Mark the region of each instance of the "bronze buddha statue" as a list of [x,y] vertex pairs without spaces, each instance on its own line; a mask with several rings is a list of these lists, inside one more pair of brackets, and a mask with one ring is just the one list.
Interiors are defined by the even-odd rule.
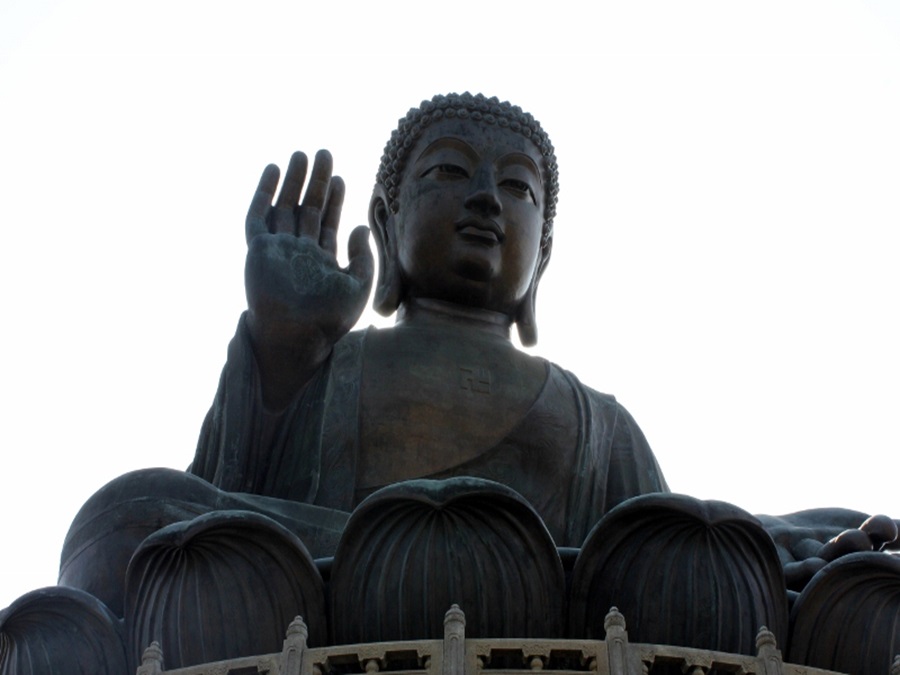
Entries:
[[[369,227],[359,226],[349,236],[349,265],[342,269],[335,258],[344,187],[326,150],[317,154],[307,181],[307,156],[293,154],[278,192],[279,170],[272,164],[264,170],[246,218],[247,252],[245,274],[248,308],[240,320],[189,471],[150,469],[121,476],[94,495],[74,519],[61,556],[60,584],[98,597],[126,625],[130,663],[161,620],[149,604],[172,592],[175,606],[193,599],[179,596],[173,570],[189,555],[153,562],[156,549],[175,550],[214,531],[205,546],[230,548],[229,533],[261,551],[258,560],[293,558],[321,606],[324,582],[311,561],[334,555],[349,520],[359,505],[407,499],[402,484],[431,504],[441,490],[480,505],[496,497],[498,512],[515,513],[503,537],[516,537],[520,517],[528,551],[541,549],[546,573],[564,587],[558,548],[579,548],[607,511],[632,498],[669,490],[640,427],[614,397],[597,392],[555,364],[517,349],[509,337],[514,325],[524,346],[537,342],[536,299],[539,282],[551,255],[558,184],[556,156],[549,139],[535,118],[509,103],[468,93],[433,97],[405,115],[384,150],[369,208]],[[784,632],[787,624],[782,564],[790,587],[798,589],[831,557],[896,539],[896,523],[884,518],[859,531],[860,514],[825,509],[821,513],[763,521],[778,548],[747,513],[742,526],[762,532],[760,562],[772,579]],[[373,306],[398,320],[392,328],[353,330],[373,288],[375,263],[367,241],[372,232],[380,262]],[[237,581],[214,592],[203,607],[238,606],[251,593]],[[670,502],[690,516],[708,509],[668,495]],[[830,548],[821,544],[847,527],[852,534]],[[592,539],[597,560],[609,554]],[[651,507],[667,509],[666,494]],[[144,581],[162,580],[148,592]],[[556,597],[560,618],[565,601]]]

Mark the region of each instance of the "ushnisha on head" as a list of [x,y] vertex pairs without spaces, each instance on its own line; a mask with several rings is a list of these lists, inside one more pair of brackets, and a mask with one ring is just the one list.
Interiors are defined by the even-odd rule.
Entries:
[[466,93],[439,95],[406,113],[387,143],[376,178],[369,215],[380,257],[380,272],[374,303],[376,310],[387,316],[412,297],[421,296],[503,313],[516,323],[522,344],[529,345],[536,343],[534,301],[537,285],[550,256],[558,190],[558,168],[552,144],[537,120],[520,108],[494,98]]

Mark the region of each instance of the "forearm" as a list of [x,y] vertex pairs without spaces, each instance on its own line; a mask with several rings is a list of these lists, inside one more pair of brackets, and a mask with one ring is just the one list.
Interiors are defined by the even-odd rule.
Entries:
[[301,500],[308,490],[292,479],[313,474],[308,469],[300,467],[308,456],[316,456],[304,431],[321,423],[312,421],[321,411],[330,360],[320,367],[285,406],[278,410],[268,410],[263,402],[262,378],[253,347],[248,324],[249,312],[241,316],[234,338],[229,342],[228,355],[213,403],[203,425],[190,472],[229,492],[246,492]]

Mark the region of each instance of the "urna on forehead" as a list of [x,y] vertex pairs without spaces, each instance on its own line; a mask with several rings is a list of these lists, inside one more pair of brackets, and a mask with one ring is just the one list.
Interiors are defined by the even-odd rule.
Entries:
[[423,101],[418,108],[413,108],[400,120],[385,148],[376,178],[376,184],[384,186],[390,201],[390,208],[394,213],[398,211],[399,184],[411,150],[426,128],[441,120],[474,123],[508,129],[530,140],[544,158],[545,167],[545,228],[551,228],[556,209],[558,190],[558,169],[554,148],[548,136],[539,123],[533,116],[508,102],[502,102],[497,98],[467,92],[462,94],[437,95],[430,100]]

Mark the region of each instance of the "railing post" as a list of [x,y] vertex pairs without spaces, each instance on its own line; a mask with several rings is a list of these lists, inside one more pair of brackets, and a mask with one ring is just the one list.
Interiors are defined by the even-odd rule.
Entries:
[[303,657],[308,637],[308,628],[301,617],[297,616],[288,626],[281,656],[280,668],[280,675],[300,675]]
[[783,669],[783,664],[781,652],[777,647],[776,640],[774,634],[765,627],[767,626],[761,626],[756,638],[757,656],[761,662],[761,666],[760,673],[766,675],[782,675]]
[[141,664],[136,671],[137,675],[160,675],[163,671],[163,654],[158,641],[154,641],[143,651]]
[[464,675],[465,665],[465,615],[458,605],[453,604],[445,615],[442,668],[442,675]]
[[637,675],[641,672],[631,668],[631,659],[625,618],[616,607],[612,607],[604,619],[604,628],[606,632],[605,640],[607,645],[610,675]]

